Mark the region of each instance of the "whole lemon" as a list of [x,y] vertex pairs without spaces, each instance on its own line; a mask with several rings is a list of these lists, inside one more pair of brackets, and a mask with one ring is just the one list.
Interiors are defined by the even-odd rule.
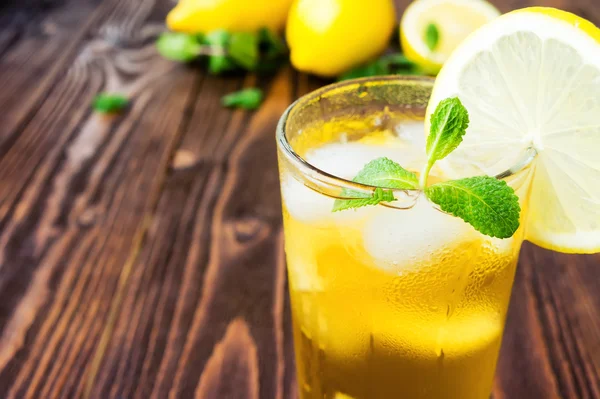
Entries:
[[336,76],[375,57],[386,49],[395,24],[396,18],[393,0],[296,0],[292,5],[287,19],[286,36],[290,51],[291,62],[298,70],[328,77]]
[[222,29],[232,32],[254,32],[261,28],[266,27],[274,31],[279,31],[283,29],[292,0],[180,0],[177,6],[167,15],[167,26],[174,31],[193,33],[207,33],[218,29]]

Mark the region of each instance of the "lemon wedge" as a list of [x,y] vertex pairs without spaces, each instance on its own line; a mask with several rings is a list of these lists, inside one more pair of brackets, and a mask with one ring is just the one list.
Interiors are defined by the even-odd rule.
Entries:
[[[402,18],[400,26],[400,38],[403,50],[408,59],[416,63],[430,73],[437,73],[453,51],[469,34],[486,23],[499,16],[500,12],[492,5],[484,0],[416,0],[408,6]],[[433,26],[437,34],[437,42],[434,48],[428,47],[427,31]]]
[[483,173],[494,175],[517,164],[527,151],[536,153],[530,169],[532,173],[527,212],[524,217],[526,238],[539,246],[567,253],[592,253],[600,251],[600,102],[600,30],[591,23],[570,13],[550,8],[532,7],[503,15],[473,33],[455,50],[438,75],[427,112],[426,121],[443,98],[458,96],[469,111],[470,124],[462,144],[441,165],[452,179],[464,168],[450,166],[473,164]]

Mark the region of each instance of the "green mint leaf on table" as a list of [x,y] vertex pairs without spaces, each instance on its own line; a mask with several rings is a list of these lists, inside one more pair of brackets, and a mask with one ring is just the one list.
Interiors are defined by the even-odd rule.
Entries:
[[230,37],[227,52],[228,55],[235,63],[248,70],[254,70],[258,64],[259,58],[259,39],[257,34],[241,32],[242,33],[232,33]]
[[248,88],[240,91],[228,94],[222,97],[221,102],[223,106],[228,107],[242,108],[243,109],[252,110],[257,109],[260,105],[263,99],[263,94],[261,90],[257,88]]
[[259,46],[261,50],[265,53],[266,58],[274,58],[282,55],[287,54],[288,51],[286,46],[281,37],[276,33],[267,28],[263,28],[258,31],[259,42]]
[[346,72],[338,77],[338,81],[341,81],[355,78],[377,76],[394,74],[409,75],[424,75],[424,71],[418,66],[408,59],[401,53],[393,53],[384,55],[377,59],[369,63],[358,66]]
[[373,76],[386,75],[390,74],[390,71],[387,65],[377,60],[377,61],[367,64],[359,66],[348,71],[338,77],[338,81],[342,81],[352,79],[363,77],[369,77]]
[[426,73],[423,69],[400,53],[393,53],[382,56],[381,60],[387,64],[391,74],[412,75],[425,75]]
[[425,189],[425,194],[429,200],[439,205],[443,211],[459,217],[483,234],[498,238],[509,238],[515,233],[519,226],[519,217],[520,209],[518,198],[511,187],[504,182],[493,177],[483,176],[478,176],[434,184]]
[[439,28],[433,23],[429,23],[425,29],[424,38],[426,44],[430,51],[434,51],[438,45],[440,37]]
[[202,44],[206,42],[205,41],[206,35],[203,33],[197,33],[193,35],[198,43]]
[[166,33],[161,34],[156,43],[157,51],[164,57],[173,61],[186,62],[192,61],[200,55],[202,46],[196,35],[191,35],[184,33],[164,32]]
[[406,56],[401,53],[390,53],[392,54],[387,54],[381,57],[381,61],[382,60],[387,63],[390,67],[399,68],[405,68],[407,69],[415,67],[415,64],[406,57]]
[[125,96],[116,94],[101,93],[94,98],[92,106],[95,111],[102,113],[115,113],[120,111],[124,109],[129,104],[129,100]]
[[255,71],[262,73],[271,73],[275,71],[285,63],[288,61],[288,50],[282,38],[276,33],[267,28],[263,28],[258,32],[259,40],[259,48],[260,56]]
[[232,60],[227,57],[227,51],[231,35],[227,32],[223,30],[215,30],[204,36],[204,44],[210,46],[211,51],[211,55],[209,55],[208,65],[209,73],[214,74],[218,74],[235,69],[236,65]]
[[418,188],[418,180],[415,174],[403,168],[395,162],[387,158],[378,158],[366,164],[353,180],[354,182],[378,187],[370,197],[368,194],[352,190],[345,189],[342,194],[345,197],[357,197],[357,199],[337,199],[334,203],[333,211],[337,211],[371,205],[375,205],[381,202],[390,202],[395,200],[392,191],[383,189],[414,189]]

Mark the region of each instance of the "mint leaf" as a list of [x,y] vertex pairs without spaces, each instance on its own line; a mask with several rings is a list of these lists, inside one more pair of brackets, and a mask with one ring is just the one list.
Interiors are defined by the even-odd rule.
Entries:
[[455,149],[462,141],[469,123],[469,117],[466,109],[458,98],[454,97],[443,100],[437,106],[435,111],[431,117],[430,132],[427,138],[426,151],[431,164],[444,158]]
[[263,94],[261,90],[257,88],[248,88],[223,96],[221,100],[222,105],[226,107],[232,107],[246,109],[250,110],[257,109],[260,105],[263,98]]
[[426,196],[433,202],[440,206],[443,211],[459,217],[483,234],[493,237],[502,238],[510,238],[519,227],[519,220],[520,208],[517,196],[514,191],[505,181],[487,176],[480,176],[467,178],[435,184],[425,189]]
[[196,35],[191,35],[184,33],[165,32],[160,35],[156,42],[157,51],[164,57],[173,61],[186,62],[191,61],[199,56],[202,47]]
[[287,53],[287,48],[280,36],[276,33],[267,28],[261,28],[258,33],[260,48],[265,54],[265,59],[274,58],[278,57]]
[[256,68],[259,58],[259,38],[257,34],[244,32],[232,33],[230,37],[227,52],[229,56],[235,63],[248,70],[253,70]]
[[95,111],[102,113],[115,113],[120,111],[124,109],[129,104],[129,100],[123,95],[115,94],[101,93],[96,96],[93,101],[92,106]]
[[435,24],[433,23],[429,23],[426,28],[424,35],[424,40],[426,44],[430,51],[434,51],[437,46],[439,42],[440,35],[439,30]]
[[364,65],[361,65],[348,71],[344,73],[338,77],[338,81],[342,81],[352,79],[363,77],[367,77],[383,75],[387,75],[391,73],[388,65],[380,60],[375,61]]
[[403,54],[399,53],[393,53],[382,56],[381,60],[387,64],[391,74],[412,75],[426,75],[425,71],[419,66],[407,58]]
[[374,160],[366,164],[364,168],[357,174],[353,181],[358,183],[387,188],[400,189],[411,189],[418,188],[418,180],[415,174],[403,168],[397,163],[388,158],[382,157]]
[[340,211],[350,209],[354,209],[370,205],[376,205],[382,202],[391,202],[395,200],[392,190],[385,190],[379,187],[376,187],[370,196],[363,193],[351,191],[351,190],[346,191],[346,195],[350,193],[354,193],[357,197],[364,196],[364,198],[348,200],[336,200],[333,207],[332,212]]
[[343,200],[345,199],[337,199],[334,203],[333,212],[337,211],[369,205],[375,205],[383,201],[390,202],[395,200],[392,191],[380,189],[382,188],[395,189],[413,189],[418,188],[418,180],[415,174],[403,168],[395,162],[387,158],[378,158],[366,164],[353,180],[354,182],[373,186],[378,186],[371,195],[353,190],[345,189],[342,194],[345,197],[357,197],[357,199]]
[[211,54],[209,57],[208,66],[209,72],[212,74],[218,74],[235,69],[235,63],[229,59],[226,55],[231,35],[227,32],[223,30],[216,30],[207,34],[204,38],[204,43],[210,46]]
[[426,152],[428,157],[428,161],[421,172],[420,181],[420,186],[425,189],[430,170],[435,162],[444,158],[455,149],[461,143],[469,123],[469,116],[466,109],[457,97],[444,99],[440,102],[431,116],[430,125],[430,130],[426,144]]
[[357,78],[394,74],[411,75],[424,75],[424,71],[414,63],[406,58],[402,53],[392,53],[384,55],[377,59],[369,63],[358,66],[346,72],[338,77],[338,81],[340,81]]
[[254,70],[260,73],[271,73],[277,70],[282,65],[288,61],[288,57],[287,56],[288,50],[282,38],[276,33],[267,28],[263,28],[258,31],[259,43],[259,49],[260,55],[258,63]]

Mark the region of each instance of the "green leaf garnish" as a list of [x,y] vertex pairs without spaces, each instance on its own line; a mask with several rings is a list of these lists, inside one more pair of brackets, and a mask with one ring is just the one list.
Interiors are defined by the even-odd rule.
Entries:
[[129,104],[129,100],[123,95],[115,94],[101,93],[96,96],[93,101],[92,106],[95,111],[102,113],[115,113],[120,111],[124,109]]
[[258,34],[260,46],[261,50],[265,53],[266,58],[273,58],[287,53],[287,48],[281,37],[276,33],[267,28],[260,29]]
[[235,63],[226,56],[231,35],[227,32],[223,30],[216,30],[207,34],[204,39],[204,43],[210,47],[211,51],[211,55],[209,56],[208,67],[210,74],[218,74],[235,69]]
[[267,28],[263,28],[258,32],[259,40],[259,45],[260,55],[258,63],[255,70],[260,73],[272,73],[285,63],[288,61],[288,50],[282,38],[276,33]]
[[418,188],[418,180],[415,174],[403,168],[398,164],[388,158],[383,157],[374,160],[366,164],[353,180],[354,182],[386,188],[399,189],[413,189]]
[[246,109],[250,110],[257,109],[260,105],[263,98],[263,94],[261,90],[257,88],[248,88],[232,93],[226,95],[222,97],[221,102],[223,106],[228,107],[232,107]]
[[369,77],[382,75],[386,75],[390,74],[389,68],[383,63],[378,60],[377,61],[367,64],[359,66],[348,71],[338,77],[338,81],[342,81],[352,79],[364,77]]
[[455,150],[462,141],[464,135],[468,127],[469,121],[468,112],[457,97],[454,97],[443,100],[439,103],[431,117],[430,124],[430,132],[427,138],[426,147],[426,152],[428,157],[428,161],[421,175],[421,186],[425,188],[429,172],[435,162],[444,158],[450,153]]
[[382,202],[390,202],[395,201],[395,199],[392,191],[377,187],[373,191],[371,195],[354,191],[346,191],[346,196],[356,196],[358,199],[346,200],[335,200],[333,208],[333,212],[350,209],[354,209],[369,205],[376,205]]
[[439,43],[440,35],[439,30],[434,23],[429,23],[425,29],[424,38],[426,44],[430,51],[434,51]]
[[259,39],[257,34],[242,32],[238,33],[232,33],[230,37],[227,52],[229,56],[235,63],[248,70],[253,70],[256,68],[259,58]]
[[391,54],[387,54],[369,63],[358,66],[346,72],[338,77],[338,81],[341,81],[355,78],[377,76],[394,74],[411,75],[425,75],[424,71],[417,65],[408,59],[401,53],[393,53]]
[[273,72],[287,60],[287,47],[280,36],[265,27],[255,33],[247,32],[229,32],[221,29],[205,34],[200,33],[192,34],[167,32],[162,34],[156,42],[158,52],[167,59],[182,62],[189,62],[199,58],[208,59],[208,69],[210,74],[220,74],[240,69],[258,72]]
[[435,184],[425,188],[425,193],[428,199],[439,205],[443,211],[459,217],[483,234],[493,237],[502,238],[509,238],[515,233],[519,226],[519,218],[520,208],[517,196],[512,188],[508,186],[506,182],[489,176],[478,176]]
[[449,155],[461,143],[469,123],[468,113],[458,98],[449,98],[439,103],[431,118],[430,133],[427,139],[426,148],[428,159],[418,182],[416,175],[387,158],[380,158],[369,162],[352,181],[377,187],[371,194],[346,190],[341,194],[345,197],[356,197],[356,199],[338,199],[334,202],[333,211],[336,211],[394,201],[393,193],[390,189],[423,189],[426,197],[443,211],[461,218],[483,234],[493,237],[502,238],[511,237],[519,227],[519,215],[520,211],[519,200],[513,189],[504,181],[488,176],[473,177],[434,184],[427,187],[427,178],[433,164]]
[[187,62],[191,61],[199,56],[202,46],[196,35],[191,35],[184,33],[165,32],[160,35],[156,42],[156,46],[159,53],[164,57],[171,60],[182,62]]
[[[391,189],[413,189],[418,188],[418,180],[416,176],[413,172],[408,171],[395,162],[387,158],[378,158],[366,164],[353,180],[357,183]],[[352,190],[345,189],[342,195],[345,197],[355,197],[359,199],[342,200],[338,198],[334,203],[333,211],[336,211],[370,205],[375,205],[383,201],[390,202],[395,200],[392,192],[388,190],[375,191],[372,197],[365,193]]]
[[443,159],[456,148],[462,141],[468,127],[469,119],[468,112],[457,97],[453,97],[444,100],[439,103],[431,117],[430,132],[427,138],[426,150],[430,163]]

